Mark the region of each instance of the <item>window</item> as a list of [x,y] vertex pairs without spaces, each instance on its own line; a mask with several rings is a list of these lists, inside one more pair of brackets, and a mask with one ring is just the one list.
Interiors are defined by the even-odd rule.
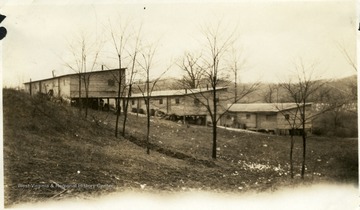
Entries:
[[176,98],[175,101],[176,104],[179,104],[180,103],[180,99],[178,98]]
[[115,86],[115,81],[113,79],[109,79],[108,82],[108,86]]
[[266,115],[265,117],[266,121],[270,120],[271,119],[271,115]]
[[219,102],[219,98],[216,98],[215,101],[217,104]]
[[159,99],[159,104],[163,104],[163,99]]
[[132,100],[132,105],[135,105],[135,100]]
[[246,119],[250,119],[251,114],[250,116],[250,114],[246,114]]
[[286,120],[289,120],[289,114],[285,114],[284,116]]

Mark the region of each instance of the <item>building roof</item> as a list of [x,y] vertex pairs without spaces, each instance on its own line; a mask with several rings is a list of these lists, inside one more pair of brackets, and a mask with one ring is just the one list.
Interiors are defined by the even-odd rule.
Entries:
[[[203,89],[201,88],[199,89],[184,89],[172,90],[154,91],[151,92],[151,97],[155,97],[172,96],[181,96],[190,95],[194,94],[199,93],[211,92],[212,90],[211,88],[207,89]],[[137,94],[132,94],[132,98],[144,97],[145,96],[141,93],[135,93]],[[219,87],[215,89],[218,90],[225,90],[228,88],[224,87]]]
[[[229,104],[228,107],[231,106],[229,109],[230,112],[277,112],[292,109],[297,108],[298,104],[294,103],[250,103],[248,104],[232,104],[234,105]],[[306,103],[306,106],[310,106],[312,104],[310,103]],[[302,105],[301,103],[300,106]]]
[[[79,75],[79,73],[74,73],[72,74],[68,74],[54,77],[38,80],[30,81],[32,82],[31,83],[43,81],[55,79],[74,75]],[[103,70],[95,71],[80,73],[83,74],[89,74],[104,72],[119,71],[119,69],[111,69],[109,70]],[[125,70],[127,68],[121,68],[121,70]],[[26,82],[23,84],[29,84],[30,82]]]

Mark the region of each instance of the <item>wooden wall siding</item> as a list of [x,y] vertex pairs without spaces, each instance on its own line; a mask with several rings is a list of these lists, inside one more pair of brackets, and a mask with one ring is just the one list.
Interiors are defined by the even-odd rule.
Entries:
[[71,83],[70,76],[66,77],[63,77],[59,78],[60,92],[60,96],[64,98],[70,98],[70,87]]
[[[105,98],[110,97],[110,98],[117,97],[118,85],[118,83],[116,79],[119,78],[119,71],[102,71],[104,72],[100,72],[92,73],[90,75],[89,90],[88,95],[89,93],[89,97]],[[77,75],[71,75],[70,96],[73,98],[79,97],[79,76]],[[81,97],[85,98],[85,87],[83,79],[81,82]],[[114,82],[113,85],[109,85],[109,80],[112,80]],[[122,85],[125,85],[125,78],[123,78]],[[122,74],[124,74],[124,70],[121,70]]]
[[[69,98],[70,96],[70,77],[56,77],[58,78],[44,80],[40,81],[36,81],[32,82],[31,86],[32,88],[32,94],[42,93],[47,94],[48,94],[51,89],[53,90],[53,96],[58,97]],[[29,93],[30,93],[30,84],[28,83],[26,84],[25,85],[25,91]]]
[[26,93],[30,93],[30,84],[25,84],[25,91]]
[[[277,125],[278,129],[291,129],[291,127],[287,120],[286,120],[284,115],[287,114],[289,114],[289,118],[291,123],[293,124],[293,120],[295,117],[296,109],[292,109],[282,112],[283,113],[279,112],[277,115]],[[297,114],[297,116],[298,116],[295,122],[295,128],[301,128],[301,120],[299,119],[300,115],[299,111]],[[307,106],[306,109],[306,116],[309,116],[309,113],[311,116],[311,106]],[[307,120],[309,121],[305,124],[305,128],[311,128],[312,126],[311,120]]]
[[43,93],[48,94],[50,90],[53,90],[53,96],[58,96],[59,90],[58,83],[58,79],[57,78],[46,80],[39,82],[41,85],[41,93]]
[[[156,98],[150,98],[150,109],[153,109],[157,111],[161,111],[165,113],[167,113],[167,102],[166,97],[158,97]],[[138,109],[136,108],[143,109],[146,113],[146,106],[144,98],[131,98],[129,102],[129,110],[131,110],[134,108]],[[163,99],[162,102],[164,103],[160,104],[159,101],[161,98]],[[133,103],[134,100],[134,105]]]
[[258,113],[257,116],[257,121],[256,119],[257,124],[256,128],[258,129],[262,129],[275,130],[277,127],[277,114],[275,113]]
[[[150,105],[151,109],[158,110],[162,111],[162,112],[166,113],[167,109],[167,102],[166,97],[160,97],[156,98],[151,98],[150,101]],[[160,104],[160,100],[162,100],[162,104]]]
[[236,114],[228,112],[229,113],[224,114],[220,120],[220,124],[221,126],[232,127],[238,128],[237,122],[236,119]]
[[[246,128],[256,128],[257,123],[256,114],[257,113],[237,113],[236,117],[237,123],[241,125],[242,128],[244,124],[245,126],[246,124]],[[249,118],[247,118],[247,115],[249,115]]]
[[[39,82],[33,82],[31,85],[31,93],[34,94],[38,93],[40,91],[40,87]],[[30,94],[30,85],[28,84],[25,86],[28,93],[29,92]]]
[[235,113],[231,112],[229,112],[222,117],[221,121],[221,125],[238,128],[262,129],[267,129],[271,130],[276,129],[277,125],[277,117],[276,113],[257,113],[239,112]]
[[[288,122],[285,118],[284,114],[289,114],[290,119],[291,123],[295,116],[295,109],[291,109],[283,112],[271,113],[260,113],[238,112],[230,112],[224,115],[221,120],[221,125],[233,127],[238,128],[263,129],[274,130],[285,130],[292,129]],[[301,130],[301,120],[297,118],[296,123],[296,128]],[[306,129],[312,129],[312,124],[310,119],[305,126]],[[309,114],[307,115],[311,114],[311,106],[307,106],[305,111]],[[245,117],[249,114],[249,118]]]
[[[182,95],[180,96],[163,96],[161,97],[157,96],[151,97],[150,102],[150,109],[158,110],[170,115],[173,114],[180,116],[187,115],[209,115],[207,110],[200,102],[197,106],[194,102],[194,99],[197,98],[205,103],[207,103],[205,99],[198,95],[197,96],[189,95]],[[146,107],[145,103],[144,98],[133,98],[130,102],[130,111],[134,108],[140,108],[146,111]],[[221,113],[224,111],[223,107],[225,107],[230,101],[225,101],[221,98],[221,94],[219,94],[220,98],[220,104],[218,107],[219,112],[217,113]],[[211,92],[207,93],[206,97],[211,97]],[[159,100],[162,99],[163,104],[159,104]],[[180,103],[176,104],[176,99],[178,99]],[[210,101],[210,107],[213,107],[211,100]],[[217,91],[220,93],[225,91]],[[134,100],[134,104],[132,104],[132,100]]]

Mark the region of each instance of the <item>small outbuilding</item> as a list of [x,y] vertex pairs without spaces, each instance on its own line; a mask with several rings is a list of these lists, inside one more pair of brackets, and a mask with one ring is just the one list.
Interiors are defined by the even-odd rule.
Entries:
[[[262,132],[266,132],[278,134],[289,134],[293,128],[296,133],[300,134],[302,131],[302,120],[301,115],[303,108],[303,104],[289,103],[250,103],[248,104],[229,104],[227,112],[223,116],[221,120],[221,125],[228,127],[240,128]],[[305,103],[305,117],[311,115],[311,103]],[[310,120],[306,120],[305,127],[306,132],[311,131],[312,125]]]

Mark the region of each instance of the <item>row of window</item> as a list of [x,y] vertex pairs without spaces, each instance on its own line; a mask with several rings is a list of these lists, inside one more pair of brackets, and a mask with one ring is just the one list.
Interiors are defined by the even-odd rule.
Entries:
[[[289,120],[289,114],[285,114],[284,116],[286,120]],[[251,118],[251,114],[246,114],[246,119],[250,119]],[[266,115],[266,120],[269,120],[270,119],[272,115]],[[227,119],[230,119],[230,115],[229,116],[228,114]]]
[[[180,99],[178,98],[175,99],[175,104],[179,104],[180,103]],[[160,105],[163,104],[163,99],[159,99],[159,103]],[[132,101],[132,105],[135,105],[135,101],[137,100],[133,99]],[[147,103],[147,101],[145,100],[146,105]]]
[[[285,114],[284,116],[286,120],[289,120],[289,114]],[[271,116],[274,116],[272,115],[266,115],[266,120],[270,120]],[[250,114],[246,114],[246,119],[250,119],[251,115]]]
[[[194,104],[197,105],[201,104],[200,103],[200,100],[196,98],[194,100]],[[175,98],[175,104],[180,104],[180,98]],[[158,101],[160,105],[163,104],[163,99],[158,99]],[[135,99],[133,100],[132,101],[132,105],[135,105],[136,101],[135,103]],[[145,103],[147,103],[146,100]],[[218,102],[218,99],[217,100]]]

